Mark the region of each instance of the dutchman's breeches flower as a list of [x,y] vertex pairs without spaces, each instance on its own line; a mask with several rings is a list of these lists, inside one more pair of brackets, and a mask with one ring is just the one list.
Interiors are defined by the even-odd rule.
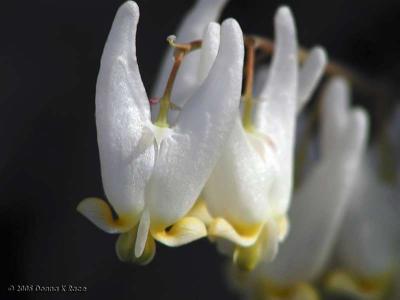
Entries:
[[329,274],[326,287],[337,292],[347,293],[359,299],[378,300],[390,295],[393,279],[400,275],[400,210],[399,195],[394,185],[383,181],[375,170],[377,169],[372,163],[372,152],[364,157],[364,163],[358,171],[352,190],[349,210],[344,221],[337,248],[338,268]]
[[252,80],[249,75],[254,64],[254,52],[261,41],[251,37],[247,40],[247,64],[246,68],[247,80],[243,100],[243,119],[241,120],[238,110],[230,137],[226,143],[221,156],[202,193],[202,197],[211,216],[208,226],[209,237],[216,239],[222,250],[232,256],[238,266],[248,270],[254,268],[259,260],[270,260],[276,255],[278,243],[284,239],[288,230],[287,210],[290,203],[292,186],[294,135],[296,115],[309,97],[318,81],[325,67],[326,59],[324,51],[318,47],[313,50],[300,71],[298,73],[298,53],[295,26],[291,12],[286,6],[278,10],[275,19],[276,36],[273,60],[267,76],[265,71],[261,71],[262,90],[256,99],[252,97]]
[[256,299],[281,299],[290,300],[294,299],[311,300],[318,299],[318,295],[311,284],[324,272],[328,262],[349,202],[351,189],[361,161],[362,154],[365,149],[368,127],[368,118],[366,112],[359,108],[350,108],[347,86],[342,79],[333,79],[325,91],[323,101],[321,137],[320,139],[321,157],[309,175],[294,196],[293,203],[290,208],[289,215],[291,222],[291,230],[287,238],[283,243],[275,260],[268,264],[262,263],[246,278],[241,278],[242,284],[246,286]]
[[[100,228],[109,233],[121,233],[116,245],[117,253],[121,260],[148,263],[153,256],[155,248],[153,238],[169,246],[178,246],[205,236],[207,232],[204,223],[190,212],[221,153],[222,147],[230,134],[240,99],[244,51],[242,31],[236,21],[229,19],[222,23],[220,33],[218,25],[210,25],[205,33],[204,44],[200,52],[202,70],[199,74],[198,83],[185,101],[181,102],[180,113],[172,124],[168,118],[168,111],[173,105],[171,98],[172,83],[177,70],[173,69],[166,85],[166,89],[160,100],[159,114],[154,124],[151,120],[149,102],[140,75],[136,58],[136,29],[139,18],[139,10],[135,2],[128,1],[119,8],[103,52],[96,90],[96,121],[103,185],[106,196],[116,215],[114,219],[110,206],[103,200],[96,198],[85,199],[78,206],[79,211]],[[169,41],[176,48],[175,59],[181,59],[186,52],[178,47],[184,47]],[[211,46],[207,41],[214,42]]]

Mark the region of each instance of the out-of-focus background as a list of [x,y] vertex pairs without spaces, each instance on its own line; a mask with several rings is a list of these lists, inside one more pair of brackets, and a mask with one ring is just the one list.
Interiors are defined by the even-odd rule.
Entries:
[[[87,292],[73,295],[77,299],[239,299],[227,287],[222,269],[225,260],[208,241],[202,240],[177,249],[158,246],[155,260],[146,267],[127,265],[118,261],[114,251],[115,236],[103,233],[75,211],[76,206],[83,197],[103,195],[99,164],[94,116],[95,86],[102,50],[116,11],[124,1],[102,0],[68,1],[40,0],[22,1],[1,1],[0,8],[0,224],[2,231],[1,254],[1,299],[45,299],[72,298],[72,294],[31,292],[10,294],[7,290],[10,285],[37,284],[44,286],[67,284],[87,287]],[[256,33],[272,37],[272,18],[277,7],[282,4],[288,4],[295,15],[300,43],[307,47],[317,44],[324,45],[330,56],[350,66],[385,91],[389,98],[371,97],[360,97],[356,100],[366,105],[375,118],[380,106],[390,110],[390,103],[396,100],[400,78],[400,6],[399,0],[279,1],[257,1],[233,0],[226,7],[222,17],[236,17],[245,33]],[[182,16],[195,1],[165,1],[143,0],[138,2],[141,12],[137,41],[137,52],[142,78],[149,94],[166,46],[165,38],[174,32]]]

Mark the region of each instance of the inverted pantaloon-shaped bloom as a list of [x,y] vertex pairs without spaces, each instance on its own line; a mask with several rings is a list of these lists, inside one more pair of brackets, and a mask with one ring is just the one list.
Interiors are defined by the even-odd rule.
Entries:
[[[206,228],[202,222],[188,214],[197,199],[219,156],[224,142],[230,132],[239,103],[242,75],[243,53],[243,38],[239,25],[232,19],[226,20],[221,27],[221,40],[215,60],[209,58],[207,53],[202,53],[206,64],[210,66],[210,71],[205,72],[202,83],[193,93],[182,108],[176,123],[170,128],[156,125],[151,122],[149,103],[140,75],[136,57],[136,29],[139,17],[139,10],[135,2],[129,1],[122,5],[116,16],[103,53],[96,89],[96,121],[103,185],[106,196],[118,217],[113,218],[111,210],[106,202],[97,198],[87,198],[79,204],[78,210],[100,228],[109,233],[122,233],[117,243],[117,253],[122,260],[133,260],[142,263],[148,262],[154,253],[154,243],[153,238],[171,246],[181,245],[206,235]],[[219,37],[213,25],[207,34]]]
[[400,250],[400,210],[399,195],[394,186],[382,181],[372,163],[372,152],[364,158],[364,162],[356,175],[351,194],[350,208],[346,216],[337,247],[338,270],[331,272],[327,281],[327,286],[331,289],[353,295],[362,299],[382,299],[386,293],[390,292],[390,286],[395,276],[399,276]]
[[294,127],[297,111],[302,107],[314,88],[324,69],[326,58],[323,50],[319,48],[314,49],[298,75],[297,42],[294,21],[288,7],[283,7],[278,10],[275,19],[276,40],[272,64],[268,72],[268,79],[257,99],[259,103],[254,113],[254,121],[250,124],[243,124],[238,111],[231,135],[216,166],[202,193],[207,208],[213,219],[209,222],[209,233],[210,237],[227,239],[238,246],[232,251],[234,259],[242,268],[252,269],[260,258],[270,259],[276,254],[278,242],[284,238],[288,229],[286,214],[290,202],[292,186]]
[[252,292],[277,299],[317,299],[318,296],[310,284],[321,275],[327,265],[350,199],[351,188],[358,170],[365,147],[368,128],[368,119],[366,113],[359,108],[350,108],[348,101],[348,90],[345,82],[340,79],[333,79],[325,92],[323,103],[321,146],[321,157],[303,184],[295,194],[289,213],[291,224],[291,230],[286,240],[282,245],[276,259],[268,264],[261,264],[245,281]]

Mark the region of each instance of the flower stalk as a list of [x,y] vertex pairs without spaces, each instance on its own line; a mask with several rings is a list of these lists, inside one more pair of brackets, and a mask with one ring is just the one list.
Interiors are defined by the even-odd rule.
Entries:
[[175,36],[169,36],[167,39],[168,44],[175,49],[174,56],[174,63],[169,76],[163,95],[160,100],[160,108],[158,116],[156,120],[155,125],[162,127],[169,127],[168,118],[168,113],[170,109],[180,110],[180,108],[171,101],[171,95],[173,87],[177,74],[185,55],[191,51],[201,48],[202,41],[196,40],[189,43],[175,43]]

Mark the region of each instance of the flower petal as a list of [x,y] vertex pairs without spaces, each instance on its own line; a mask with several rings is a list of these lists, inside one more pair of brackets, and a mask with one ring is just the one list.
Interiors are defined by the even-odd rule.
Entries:
[[193,96],[183,108],[174,130],[174,134],[163,140],[161,144],[155,168],[148,188],[149,206],[152,222],[160,223],[165,227],[173,224],[186,214],[194,204],[219,157],[224,143],[229,136],[239,104],[241,90],[243,59],[243,37],[238,23],[231,19],[225,21],[221,27],[221,45],[215,62],[207,78]]
[[[195,5],[187,14],[180,25],[176,34],[178,42],[189,42],[201,38],[207,25],[211,22],[217,20],[227,0],[198,0]],[[173,89],[172,99],[181,108],[194,91],[197,80],[197,70],[200,59],[200,55],[198,51],[190,53],[184,60],[177,76],[176,82]],[[174,50],[169,48],[166,53],[162,62],[162,66],[158,75],[156,83],[153,89],[153,96],[161,97],[165,88],[166,84],[172,65],[171,58]]]
[[365,160],[355,177],[355,183],[352,188],[351,201],[351,206],[345,220],[339,239],[337,256],[340,264],[353,273],[359,274],[365,277],[374,277],[380,274],[392,271],[393,267],[399,259],[400,247],[400,225],[398,205],[398,195],[395,190],[378,178],[378,174],[376,172],[367,160],[371,158],[369,155]]
[[150,175],[154,161],[153,137],[150,128],[151,124],[149,106],[145,90],[141,80],[136,58],[136,29],[139,17],[139,11],[135,2],[129,1],[122,5],[118,11],[106,43],[102,58],[96,89],[96,115],[97,135],[100,155],[101,169],[104,189],[108,199],[118,215],[125,214],[137,215],[144,206],[143,193],[146,182]]
[[281,214],[285,213],[288,207],[290,201],[292,186],[294,136],[297,107],[298,72],[296,31],[294,21],[289,8],[285,7],[281,7],[276,14],[275,19],[276,43],[276,50],[274,54],[267,83],[259,98],[260,102],[255,111],[255,127],[257,131],[271,139],[277,150],[277,157],[281,170],[274,186],[271,196],[274,208]]
[[208,233],[212,239],[214,237],[219,237],[224,238],[238,245],[245,247],[249,247],[255,243],[262,229],[262,224],[255,225],[251,227],[245,228],[238,228],[240,229],[235,228],[228,222],[222,218],[216,218],[211,222],[209,226]]
[[200,56],[201,54],[200,61],[198,67],[198,76],[197,81],[199,85],[205,80],[214,62],[218,52],[220,41],[220,25],[212,21],[207,27],[203,36],[202,42],[202,46]]
[[347,122],[348,116],[350,94],[348,84],[341,78],[332,78],[329,82],[324,90],[322,112],[323,124],[322,122],[321,149],[325,156],[331,156],[335,153],[337,153],[340,146],[338,139],[344,130]]
[[[270,188],[276,175],[277,167],[273,158],[274,153],[264,140],[252,134],[247,134],[244,130],[239,116],[237,116],[230,136],[226,142],[222,154],[213,170],[204,188],[203,193],[205,202],[210,213],[215,218],[219,217],[224,219],[230,223],[234,228],[240,228],[244,226],[251,227],[264,223],[266,219],[270,216],[271,210],[269,195]],[[229,207],[226,206],[229,200]]]
[[298,104],[297,111],[300,112],[310,98],[321,78],[325,69],[327,61],[327,57],[326,53],[324,49],[320,47],[316,47],[311,50],[309,55],[301,68],[299,75],[298,98]]
[[193,217],[184,217],[177,222],[168,230],[164,229],[159,230],[155,229],[152,230],[152,234],[155,239],[164,244],[171,247],[175,247],[183,245],[204,237],[207,236],[207,230],[204,224],[200,219]]
[[136,257],[140,257],[142,255],[145,248],[150,226],[150,217],[148,211],[145,209],[142,214],[141,217],[138,228],[137,232],[137,236],[135,244],[135,255]]
[[135,246],[137,239],[137,226],[131,230],[127,232],[120,235],[117,240],[115,247],[116,253],[119,259],[124,262],[129,262],[141,265],[145,265],[151,262],[154,257],[156,251],[156,247],[154,239],[149,233],[147,237],[145,246],[140,256],[135,256]]
[[[269,266],[266,272],[274,280],[292,283],[302,280],[312,280],[319,274],[329,257],[335,240],[343,220],[347,205],[348,205],[350,192],[365,145],[365,141],[368,128],[367,115],[359,110],[346,112],[349,121],[347,126],[335,140],[329,142],[338,144],[338,154],[332,157],[323,152],[322,155],[323,159],[315,168],[296,194],[290,210],[291,230],[289,238],[282,246],[276,260]],[[330,122],[341,122],[341,116],[337,115],[335,117],[323,119],[324,124]],[[333,101],[337,104],[338,98],[326,97],[324,102]],[[342,99],[340,103],[347,102]],[[341,96],[346,97],[342,92]]]
[[121,216],[117,219],[113,218],[112,212],[110,207],[105,201],[98,198],[87,198],[81,201],[77,207],[78,212],[79,212],[91,221],[95,225],[99,228],[108,233],[119,233],[124,232],[130,229],[135,223],[130,216]]
[[[261,93],[264,89],[265,86],[268,81],[268,79],[270,68],[268,65],[263,65],[258,69],[257,69],[254,82],[253,89],[253,93],[257,99]],[[264,99],[260,99],[263,101],[264,101]]]
[[268,124],[278,119],[284,126],[280,131],[286,139],[293,137],[293,132],[297,101],[297,81],[298,77],[297,70],[297,47],[296,32],[293,17],[288,7],[280,7],[275,17],[276,45],[276,50],[273,57],[268,80],[263,90],[260,95],[260,100],[265,105],[259,106],[255,116],[255,124],[258,130],[267,135],[272,134],[276,135],[278,133],[272,128],[268,127]]

